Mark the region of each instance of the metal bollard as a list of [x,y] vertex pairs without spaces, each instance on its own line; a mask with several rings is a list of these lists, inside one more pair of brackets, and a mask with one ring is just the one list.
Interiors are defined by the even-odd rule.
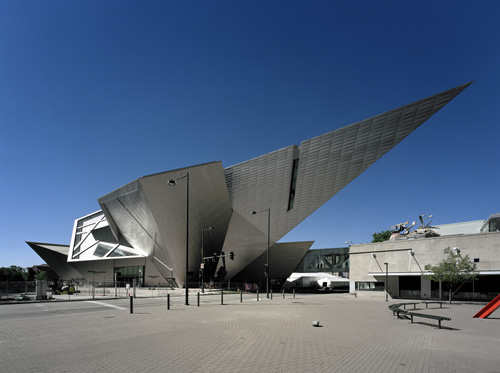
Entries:
[[197,306],[200,307],[200,294],[198,291],[197,296]]
[[285,299],[285,289],[282,290],[283,294],[283,299]]
[[167,294],[167,310],[170,310],[170,294]]
[[133,296],[130,296],[130,314],[133,314]]
[[223,305],[223,290],[221,290],[221,305]]
[[295,298],[295,289],[293,289],[293,298]]
[[257,288],[257,301],[259,301],[259,291]]
[[240,290],[240,303],[242,303],[243,295],[242,290]]
[[270,293],[270,298],[272,301],[273,297],[273,293],[271,288]]

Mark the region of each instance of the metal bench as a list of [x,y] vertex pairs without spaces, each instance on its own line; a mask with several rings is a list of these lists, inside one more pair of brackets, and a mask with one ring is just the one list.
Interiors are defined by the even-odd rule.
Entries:
[[393,312],[393,316],[396,315],[397,315],[398,319],[402,317],[400,317],[401,312],[402,314],[406,314],[408,312],[403,310],[402,311],[399,307],[403,304],[394,304],[387,307]]
[[416,309],[416,305],[421,303],[417,302],[404,302],[406,303],[401,303],[400,305],[401,307],[401,304],[406,311],[406,305],[413,305],[414,307],[414,309]]
[[410,316],[411,320],[411,323],[413,323],[413,317],[419,317],[433,319],[438,321],[438,324],[440,330],[441,328],[441,321],[449,321],[452,319],[448,317],[447,317],[432,315],[425,314],[419,313],[410,312],[406,312],[405,316]]
[[442,308],[442,304],[447,302],[441,301],[424,301],[420,302],[423,303],[427,306],[425,307],[428,308],[428,304],[440,304],[440,308]]

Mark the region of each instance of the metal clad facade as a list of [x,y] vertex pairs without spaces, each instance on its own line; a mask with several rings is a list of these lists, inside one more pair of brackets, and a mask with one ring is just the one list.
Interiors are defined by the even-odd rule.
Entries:
[[[174,270],[174,276],[182,283],[185,279],[186,237],[186,178],[180,179],[175,186],[168,186],[168,180],[180,178],[189,171],[189,207],[189,270],[195,273],[192,280],[197,279],[198,270],[202,261],[201,250],[202,231],[212,225],[215,229],[205,234],[205,255],[215,250],[220,252],[231,216],[231,208],[221,163],[217,162],[205,164],[145,177],[139,179],[162,238],[165,246],[159,250],[168,251]],[[155,255],[160,255],[159,251]]]
[[[264,263],[259,262],[265,256],[268,243],[268,226],[270,226],[270,243],[272,247],[270,262],[271,276],[278,275],[279,266],[295,259],[304,248],[305,243],[276,244],[280,239],[417,128],[467,87],[469,83],[305,141],[299,146],[293,145],[224,169],[219,161],[142,177],[100,198],[101,211],[76,220],[67,261],[93,260],[93,256],[101,256],[102,261],[109,258],[112,242],[99,242],[105,239],[111,241],[111,232],[127,255],[148,257],[164,277],[174,277],[181,283],[185,281],[186,235],[186,173],[189,173],[189,270],[195,273],[191,280],[196,280],[202,259],[201,244],[203,231],[212,226],[216,229],[206,232],[204,253],[206,257],[214,253],[235,251],[235,261],[226,262],[227,278],[254,273],[252,265],[256,265],[255,273],[262,272]],[[207,273],[214,273],[217,265],[209,262],[206,268]],[[179,179],[176,186],[168,186],[170,179]]]
[[300,152],[299,170],[296,193],[297,219],[296,225],[308,216],[359,175],[428,119],[459,93],[468,86],[468,84],[444,92],[371,118],[302,142],[299,148]]
[[[270,208],[271,226],[271,245],[282,237],[288,225],[286,212],[288,204],[292,167],[297,148],[296,146],[291,146],[239,164],[225,169],[224,171],[233,210],[233,214],[226,237],[223,250],[226,252],[235,251],[235,260],[227,266],[227,277],[231,278],[259,256],[267,247],[268,214],[266,209]],[[257,215],[252,215],[251,211],[258,211]]]
[[138,180],[137,180],[103,197],[98,200],[103,210],[107,211],[109,215],[108,219],[114,222],[119,232],[136,250],[140,250],[144,256],[149,256],[153,253],[154,238],[158,231],[142,189]]
[[[244,253],[241,257],[244,261],[234,264],[234,269],[228,268],[228,276],[234,276],[245,264],[259,256],[267,247],[267,214],[263,212],[251,217],[250,212],[271,209],[271,246],[275,243],[374,163],[469,85],[467,84],[353,124],[311,139],[303,141],[299,147],[291,146],[225,169],[226,182],[234,212],[224,247],[225,251],[233,250],[237,253]],[[288,211],[287,206],[290,195],[290,185],[293,162],[297,157],[299,161],[294,207]],[[251,240],[241,239],[244,235],[252,236]]]

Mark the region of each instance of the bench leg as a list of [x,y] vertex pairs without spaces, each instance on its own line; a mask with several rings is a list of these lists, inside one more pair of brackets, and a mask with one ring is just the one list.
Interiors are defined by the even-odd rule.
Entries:
[[413,323],[413,315],[409,315],[411,316],[411,323]]
[[440,330],[441,328],[441,320],[438,320],[439,328]]

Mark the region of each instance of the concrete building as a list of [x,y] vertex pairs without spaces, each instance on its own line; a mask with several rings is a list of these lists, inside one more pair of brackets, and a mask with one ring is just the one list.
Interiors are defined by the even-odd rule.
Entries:
[[[179,285],[187,281],[198,283],[201,267],[203,280],[261,282],[264,276],[264,268],[268,268],[268,279],[285,280],[293,271],[313,242],[280,243],[279,240],[466,88],[469,83],[305,141],[298,146],[293,145],[224,169],[221,162],[212,162],[142,177],[98,199],[101,209],[75,221],[69,246],[29,242],[30,246],[58,272],[68,280],[75,277],[101,281],[116,279],[125,282],[135,280],[138,284],[153,285],[165,279]],[[234,261],[227,258],[230,252],[234,253]]]
[[463,284],[457,292],[453,295],[454,299],[471,300],[490,300],[500,292],[500,214],[493,214],[486,220],[440,225],[432,227],[440,236],[390,240],[379,243],[374,243],[351,245],[349,250],[350,270],[350,291],[355,292],[384,291],[386,277],[388,281],[388,292],[391,298],[446,299],[446,288],[442,288],[441,284],[429,280],[424,277],[424,268],[426,264],[435,265],[444,258],[443,249],[450,247],[463,256],[468,255],[475,264],[479,275],[476,281]]

